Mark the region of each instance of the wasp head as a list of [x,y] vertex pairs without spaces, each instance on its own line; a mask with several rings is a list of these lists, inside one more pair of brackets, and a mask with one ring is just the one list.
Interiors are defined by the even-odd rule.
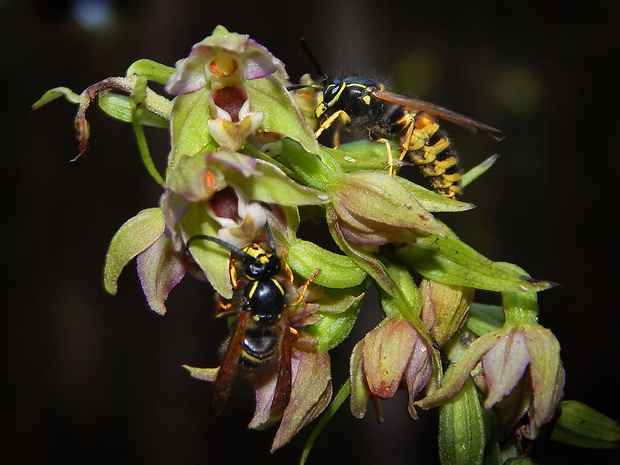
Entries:
[[246,277],[252,281],[267,279],[279,272],[281,268],[281,262],[279,257],[275,254],[266,250],[258,244],[253,244],[243,249],[244,253],[243,270]]

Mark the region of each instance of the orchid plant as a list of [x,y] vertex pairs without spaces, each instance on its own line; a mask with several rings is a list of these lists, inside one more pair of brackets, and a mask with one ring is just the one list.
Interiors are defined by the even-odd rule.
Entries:
[[[112,239],[105,263],[104,281],[107,292],[115,295],[120,272],[134,258],[146,300],[152,311],[165,315],[167,297],[188,271],[207,280],[224,300],[234,298],[230,269],[231,251],[214,242],[205,241],[187,251],[186,243],[191,236],[208,235],[242,248],[260,239],[268,222],[280,251],[295,274],[297,286],[314,276],[302,301],[290,308],[289,322],[296,335],[291,350],[293,377],[290,402],[275,418],[270,409],[275,383],[273,373],[252,375],[257,409],[249,427],[257,428],[279,421],[271,451],[284,446],[306,425],[321,415],[301,457],[303,463],[320,431],[348,397],[353,416],[364,417],[370,399],[381,417],[380,400],[394,397],[400,388],[407,388],[409,416],[418,419],[417,409],[438,408],[440,417],[439,445],[443,464],[500,463],[519,457],[526,464],[527,444],[536,440],[544,428],[553,429],[551,439],[587,447],[618,447],[620,430],[614,421],[574,400],[562,402],[564,375],[559,343],[551,331],[538,324],[537,292],[552,288],[552,282],[534,279],[516,265],[491,261],[462,242],[434,213],[466,211],[474,206],[434,193],[402,177],[386,174],[386,144],[363,140],[332,149],[319,144],[314,135],[314,88],[289,91],[290,83],[283,63],[249,36],[233,33],[218,25],[211,36],[194,45],[189,55],[172,67],[141,59],[129,67],[126,76],[104,79],[78,95],[62,86],[48,91],[33,107],[37,108],[61,96],[78,105],[79,155],[86,151],[90,132],[85,112],[95,99],[109,116],[132,124],[146,170],[163,191],[158,205],[142,210],[123,224]],[[350,372],[333,398],[330,351],[348,338],[369,285],[378,288],[385,318],[356,344],[350,356]],[[144,130],[147,124],[170,132],[170,149],[165,173],[159,173],[151,158]],[[325,223],[340,254],[296,235],[302,219]],[[502,294],[502,306],[482,305],[474,301],[476,288]],[[186,367],[194,378],[213,382],[218,368]],[[467,173],[463,184],[473,181],[491,162]],[[148,82],[162,84],[168,97],[149,89]]]

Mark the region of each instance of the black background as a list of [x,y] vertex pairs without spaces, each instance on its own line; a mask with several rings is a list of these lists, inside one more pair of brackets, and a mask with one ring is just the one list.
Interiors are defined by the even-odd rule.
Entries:
[[[101,274],[108,242],[120,225],[143,208],[156,206],[160,192],[140,164],[130,126],[106,118],[96,107],[88,114],[92,129],[91,148],[77,163],[68,163],[78,152],[71,125],[75,107],[62,100],[31,114],[28,107],[50,87],[65,85],[77,92],[106,76],[121,75],[135,59],[150,58],[171,66],[218,24],[253,37],[284,61],[293,81],[312,69],[299,47],[299,36],[306,36],[325,69],[374,70],[392,81],[397,92],[412,93],[500,128],[508,135],[501,144],[448,125],[467,168],[497,151],[502,155],[493,170],[467,189],[464,199],[478,205],[472,212],[442,216],[461,238],[491,259],[518,263],[533,276],[563,285],[540,295],[541,324],[552,329],[560,341],[567,374],[566,399],[578,399],[619,419],[618,378],[617,185],[619,162],[617,143],[618,26],[620,18],[616,2],[595,1],[570,7],[564,2],[500,1],[449,2],[349,1],[280,2],[161,0],[113,1],[114,18],[105,28],[93,31],[81,27],[71,16],[73,1],[5,1],[0,4],[0,79],[2,90],[3,233],[5,237],[1,348],[3,364],[3,463],[224,463],[295,463],[310,429],[306,428],[293,443],[271,456],[267,453],[274,430],[255,432],[245,428],[252,414],[252,393],[239,386],[223,418],[214,419],[209,413],[210,385],[191,379],[180,365],[214,366],[223,328],[212,320],[213,299],[206,285],[187,278],[172,292],[165,318],[148,311],[131,263],[122,275],[116,298],[104,293]],[[412,422],[406,412],[406,395],[401,393],[384,405],[386,422],[379,426],[371,406],[365,420],[352,419],[346,403],[316,444],[309,463],[436,463],[436,411],[423,412],[420,421]],[[550,444],[542,463],[616,462],[618,452],[585,450]],[[352,340],[333,352],[333,376],[337,388],[346,377]],[[364,310],[353,339],[360,339],[381,317],[372,301]],[[168,143],[164,134],[151,132],[151,149],[158,165],[164,166]]]

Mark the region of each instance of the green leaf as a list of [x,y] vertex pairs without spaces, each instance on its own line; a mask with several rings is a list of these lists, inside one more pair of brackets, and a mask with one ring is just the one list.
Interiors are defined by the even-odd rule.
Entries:
[[323,413],[312,432],[307,441],[301,456],[299,464],[304,465],[313,446],[315,441],[343,403],[349,397],[351,390],[350,380],[347,380],[340,389],[329,405]]
[[43,96],[32,105],[32,109],[36,110],[48,103],[60,97],[64,97],[70,102],[75,104],[79,104],[80,100],[80,96],[68,88],[66,87],[56,87],[45,92]]
[[130,77],[134,75],[143,76],[149,81],[155,82],[164,85],[173,73],[175,69],[152,60],[148,59],[140,59],[135,62],[127,69],[126,76]]
[[286,258],[287,262],[292,269],[303,277],[307,279],[318,269],[321,270],[320,274],[315,278],[313,282],[318,285],[330,288],[337,288],[341,289],[348,288],[362,284],[367,274],[347,256],[334,253],[322,248],[315,243],[296,238],[292,240],[288,245],[288,252]]
[[262,111],[265,117],[261,128],[266,131],[278,133],[297,141],[309,152],[319,155],[319,146],[314,134],[306,122],[291,96],[282,83],[272,75],[263,78],[245,81],[246,87],[253,111]]
[[553,431],[551,438],[552,440],[580,447],[601,449],[620,448],[620,425],[616,421],[580,402],[576,401],[564,401],[560,403],[559,410],[560,414]]
[[464,188],[481,175],[485,173],[498,159],[499,155],[495,154],[488,158],[478,165],[466,172],[462,177],[460,181],[460,185]]
[[505,321],[503,308],[499,306],[483,304],[474,302],[471,306],[468,314],[468,318],[466,324],[469,329],[479,337],[488,332],[498,330],[503,326]]
[[493,291],[508,292],[541,291],[554,286],[551,282],[533,279],[512,269],[504,263],[491,261],[455,237],[443,237],[433,234],[427,237],[419,238],[416,243],[404,245],[395,253],[399,258],[423,276],[443,283],[464,286]]
[[160,208],[150,208],[142,211],[122,225],[112,239],[106,258],[104,270],[104,287],[108,293],[115,295],[117,291],[117,280],[126,264],[141,252],[151,245],[164,233],[165,227],[165,223],[163,214]]

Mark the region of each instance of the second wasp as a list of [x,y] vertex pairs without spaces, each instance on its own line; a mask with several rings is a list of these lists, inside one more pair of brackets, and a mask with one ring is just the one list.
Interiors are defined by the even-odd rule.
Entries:
[[403,96],[387,90],[382,83],[360,76],[328,77],[325,73],[303,39],[302,46],[321,78],[320,84],[302,84],[290,86],[289,90],[311,87],[318,89],[315,108],[315,113],[319,126],[315,134],[317,138],[330,127],[335,127],[333,146],[337,147],[340,142],[340,130],[344,129],[351,132],[366,131],[371,139],[385,143],[387,155],[387,167],[389,175],[395,175],[397,167],[388,140],[394,140],[400,145],[400,151],[396,160],[401,161],[408,155],[412,163],[416,165],[435,191],[447,197],[455,199],[462,193],[460,183],[462,172],[457,153],[447,133],[441,128],[437,118],[470,128],[482,130],[498,141],[505,137],[501,131],[471,118],[431,103]]

